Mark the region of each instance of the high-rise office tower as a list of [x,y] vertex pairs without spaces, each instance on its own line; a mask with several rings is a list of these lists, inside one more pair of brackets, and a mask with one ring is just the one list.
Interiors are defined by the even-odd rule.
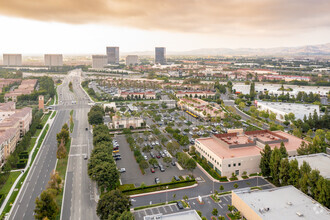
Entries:
[[138,64],[139,60],[138,61],[138,56],[136,55],[128,55],[126,58],[126,64],[127,66],[134,65]]
[[107,64],[108,63],[108,59],[107,55],[92,55],[92,68],[96,68],[96,69],[100,68],[104,68]]
[[164,65],[166,64],[166,48],[164,47],[155,47],[155,64],[159,64]]
[[106,50],[108,60],[108,64],[119,64],[119,47],[107,47]]
[[3,65],[6,66],[21,66],[22,64],[22,55],[20,54],[3,54]]
[[45,66],[50,66],[48,67],[57,66],[63,66],[63,58],[62,54],[45,54],[44,57]]

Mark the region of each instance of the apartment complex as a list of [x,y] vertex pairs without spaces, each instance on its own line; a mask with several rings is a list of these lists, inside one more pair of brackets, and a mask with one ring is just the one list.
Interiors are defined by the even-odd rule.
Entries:
[[211,91],[179,91],[175,94],[177,98],[189,97],[192,98],[209,98],[214,97],[216,93]]
[[119,47],[106,47],[107,59],[107,63],[110,64],[119,64]]
[[270,189],[266,189],[254,191],[250,191],[250,189],[241,189],[232,191],[232,203],[245,219],[250,220],[258,220],[297,219],[310,219],[327,220],[330,216],[329,210],[293,186],[289,185],[290,186],[279,187]]
[[210,166],[221,175],[226,176],[231,176],[233,172],[236,175],[241,175],[245,170],[248,174],[260,172],[259,166],[261,157],[260,150],[261,152],[267,143],[273,150],[276,147],[280,148],[282,141],[290,157],[297,155],[297,150],[303,141],[304,140],[287,133],[280,131],[258,130],[260,131],[247,131],[243,134],[234,133],[218,134],[214,135],[211,137],[196,139],[195,144],[197,154],[202,158],[205,158]]
[[6,66],[21,66],[22,64],[22,55],[20,54],[3,54],[3,65]]
[[197,98],[190,98],[186,97],[188,98],[182,98],[178,101],[177,106],[183,110],[185,110],[195,117],[199,117],[204,119],[208,119],[212,117],[224,117],[224,113],[218,108],[214,106],[213,107],[210,103]]
[[21,81],[21,79],[8,79],[0,78],[0,90],[2,90],[2,88],[10,85],[14,83],[20,83]]
[[166,60],[166,48],[164,47],[156,47],[155,50],[155,64],[157,64],[166,65],[167,61]]
[[21,95],[31,94],[34,90],[37,83],[37,79],[25,79],[24,81],[23,79],[19,87],[14,90],[7,93],[6,93],[4,97],[5,101],[5,102],[12,101],[16,102],[17,101],[17,97]]
[[142,118],[138,117],[127,117],[123,116],[119,117],[117,116],[113,116],[112,118],[112,122],[109,123],[109,128],[114,129],[132,128],[138,128],[143,126],[144,124],[144,122]]
[[126,58],[126,65],[128,66],[133,65],[137,65],[139,62],[138,56],[136,55],[128,55]]
[[3,163],[8,157],[15,149],[17,143],[22,136],[28,131],[30,126],[32,122],[32,108],[26,107],[22,109],[16,109],[15,102],[9,102],[5,103],[0,103],[0,167]]
[[270,111],[276,114],[276,119],[281,121],[285,121],[285,115],[292,113],[295,115],[295,120],[299,119],[303,120],[305,114],[308,119],[309,114],[313,115],[315,110],[318,116],[319,115],[320,115],[319,105],[305,104],[288,103],[278,102],[269,102],[257,100],[256,99],[255,104],[258,108],[260,110]]
[[61,54],[45,54],[44,57],[45,66],[51,67],[62,66],[63,66],[63,55]]
[[105,67],[106,66],[108,62],[108,58],[107,55],[92,55],[92,68],[96,69],[100,69]]

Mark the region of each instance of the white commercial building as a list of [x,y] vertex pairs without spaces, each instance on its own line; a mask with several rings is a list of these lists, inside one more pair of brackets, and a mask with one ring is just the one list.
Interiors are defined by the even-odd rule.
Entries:
[[303,120],[304,116],[308,117],[310,113],[312,115],[313,115],[315,110],[318,115],[320,115],[319,105],[305,104],[288,103],[278,102],[269,102],[257,100],[256,99],[255,103],[257,106],[258,110],[270,111],[276,114],[276,119],[280,120],[281,121],[285,121],[285,117],[284,116],[290,113],[292,113],[295,115],[295,119],[299,119]]
[[289,160],[294,160],[295,158],[298,162],[299,166],[301,166],[302,165],[304,161],[308,163],[310,165],[311,169],[315,169],[320,171],[320,175],[327,179],[330,179],[330,155],[323,153],[316,153],[318,154],[303,155],[294,157],[290,157]]
[[22,64],[22,55],[20,54],[3,54],[3,65],[6,66],[21,66]]
[[128,55],[126,58],[126,64],[127,66],[134,65],[138,64],[139,62],[138,56],[136,55]]
[[61,54],[45,54],[44,57],[45,66],[51,67],[56,66],[63,66],[63,55]]
[[107,65],[108,61],[108,59],[107,55],[92,55],[92,68],[95,69],[99,69],[103,68]]
[[329,210],[293,186],[290,185],[282,187],[252,191],[249,189],[232,190],[232,204],[241,214],[246,220],[276,220],[280,219],[291,220],[299,220],[303,219],[314,220],[326,220],[330,219],[330,215]]

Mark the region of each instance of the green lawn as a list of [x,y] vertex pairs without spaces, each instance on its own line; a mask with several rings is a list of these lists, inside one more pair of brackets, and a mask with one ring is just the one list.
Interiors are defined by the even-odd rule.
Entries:
[[46,114],[45,114],[41,120],[41,124],[44,126],[46,123],[52,112],[53,111],[50,111]]
[[28,152],[30,153],[34,146],[36,142],[37,138],[38,137],[32,137],[30,143],[30,147],[29,145]]
[[[16,180],[20,174],[22,172],[18,171],[16,172],[11,172],[10,171],[9,176],[7,180],[4,185],[2,185],[0,190],[0,194],[4,194],[4,196],[7,196],[8,193],[13,184]],[[1,175],[3,175],[2,173]]]

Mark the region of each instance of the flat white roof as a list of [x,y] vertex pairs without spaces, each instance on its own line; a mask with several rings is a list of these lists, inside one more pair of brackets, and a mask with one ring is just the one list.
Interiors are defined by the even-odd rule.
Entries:
[[330,220],[330,213],[328,209],[324,207],[314,200],[299,190],[294,187],[292,185],[265,190],[256,191],[244,190],[234,190],[234,193],[238,195],[248,206],[264,220],[275,220],[281,219],[300,220],[304,219],[313,220]]
[[300,167],[303,163],[303,161],[305,161],[309,164],[312,169],[316,169],[320,171],[320,175],[327,179],[330,179],[330,155],[323,153],[320,153],[316,154],[304,155],[293,157],[291,157],[290,160],[297,159],[299,165]]
[[200,216],[197,214],[196,210],[190,210],[188,211],[178,212],[170,214],[164,215],[160,213],[160,214],[153,215],[149,215],[144,217],[144,220],[179,220],[177,219],[184,220],[201,220]]

